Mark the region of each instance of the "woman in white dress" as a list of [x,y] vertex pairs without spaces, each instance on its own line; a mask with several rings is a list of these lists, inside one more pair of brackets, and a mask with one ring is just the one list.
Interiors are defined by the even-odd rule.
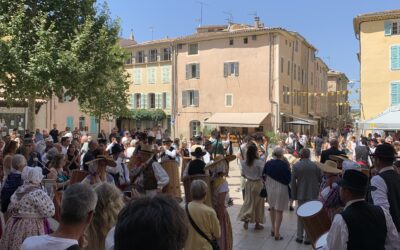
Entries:
[[284,158],[283,153],[283,149],[277,146],[274,150],[273,155],[276,159],[271,160],[266,163],[263,171],[263,175],[266,180],[266,186],[268,197],[268,202],[270,206],[270,213],[272,228],[271,232],[271,236],[275,237],[275,240],[282,240],[280,232],[280,228],[283,216],[283,211],[288,209],[289,195],[289,184],[291,179],[291,175],[289,163]]

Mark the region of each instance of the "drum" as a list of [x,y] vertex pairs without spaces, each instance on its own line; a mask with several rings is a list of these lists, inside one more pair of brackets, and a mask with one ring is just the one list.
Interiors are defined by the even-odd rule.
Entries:
[[327,240],[328,232],[319,237],[315,244],[315,248],[316,250],[323,249],[323,247],[327,244]]
[[71,185],[75,183],[78,183],[85,179],[85,178],[89,173],[87,171],[79,170],[73,170],[71,175],[70,182]]
[[166,160],[168,161],[163,161],[161,164],[164,169],[167,173],[169,177],[170,178],[169,183],[165,188],[165,193],[172,195],[172,196],[177,198],[181,198],[180,180],[179,175],[179,170],[178,163],[174,160]]
[[322,202],[318,201],[310,201],[301,205],[297,210],[297,214],[303,222],[305,230],[308,236],[314,247],[316,246],[316,243],[319,238],[330,229],[331,223],[328,215],[323,207]]
[[182,180],[183,178],[183,174],[186,168],[191,160],[191,157],[182,157],[182,161],[181,176],[180,174],[181,178]]
[[212,203],[211,183],[210,176],[208,175],[193,175],[189,176],[186,176],[183,180],[185,196],[185,200],[187,204],[188,203],[193,200],[190,192],[190,187],[193,180],[201,180],[205,181],[208,187],[208,190],[207,195],[205,200],[205,204],[213,208]]

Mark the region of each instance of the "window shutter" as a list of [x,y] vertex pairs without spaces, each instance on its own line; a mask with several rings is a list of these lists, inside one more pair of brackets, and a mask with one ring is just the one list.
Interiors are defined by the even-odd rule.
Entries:
[[97,134],[98,130],[97,132],[98,127],[97,122],[95,117],[91,116],[90,119],[91,126],[90,127],[91,133],[96,134]]
[[234,67],[235,65],[235,76],[239,76],[239,62],[235,62]]
[[143,97],[144,97],[143,100],[144,104],[143,108],[146,109],[148,109],[149,106],[148,101],[149,100],[148,95],[150,94],[144,94]]
[[229,63],[224,63],[224,77],[227,77],[228,75]]
[[157,108],[160,109],[162,108],[162,93],[158,93],[157,96],[158,94],[158,103]]
[[165,100],[166,104],[166,108],[169,109],[171,108],[171,93],[168,93],[167,91],[166,96],[166,102]]
[[187,107],[188,105],[188,97],[187,95],[188,91],[182,91],[182,105],[183,107]]
[[190,72],[191,68],[190,66],[192,65],[188,64],[186,66],[186,79],[190,79],[190,73],[191,71]]
[[135,106],[135,94],[131,94],[130,99],[130,107],[131,105],[130,109],[134,109],[135,108],[134,104]]
[[392,25],[393,25],[392,21],[385,21],[384,25],[385,35],[385,36],[389,36],[392,35]]
[[391,69],[394,70],[399,70],[400,68],[400,46],[392,46],[391,49]]
[[395,82],[391,83],[391,106],[398,105],[400,104],[400,82]]
[[196,90],[194,92],[194,106],[199,107],[199,92],[200,91]]
[[140,109],[144,109],[145,107],[145,94],[141,93],[141,96]]
[[74,125],[73,120],[73,116],[68,116],[67,119],[67,123],[66,121],[67,125],[67,128],[68,126],[71,130],[71,131],[75,128],[73,127]]
[[199,79],[200,77],[200,65],[198,62],[196,65],[196,78]]

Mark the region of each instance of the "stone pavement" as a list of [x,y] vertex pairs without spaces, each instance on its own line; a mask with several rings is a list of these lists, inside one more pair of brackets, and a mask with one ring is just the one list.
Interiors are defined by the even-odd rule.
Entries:
[[307,246],[296,242],[297,218],[295,211],[288,211],[284,212],[282,225],[281,228],[281,234],[284,239],[280,241],[275,241],[273,237],[270,236],[271,228],[270,218],[269,216],[267,203],[265,210],[266,221],[264,225],[264,229],[260,231],[254,231],[254,224],[249,224],[249,230],[243,230],[243,223],[237,220],[237,216],[243,203],[241,190],[240,190],[240,171],[236,161],[230,162],[230,171],[228,181],[230,188],[230,195],[234,202],[234,206],[228,208],[233,228],[233,236],[234,250],[262,250],[266,249],[279,250],[283,249],[288,250],[306,250],[313,249],[310,245]]

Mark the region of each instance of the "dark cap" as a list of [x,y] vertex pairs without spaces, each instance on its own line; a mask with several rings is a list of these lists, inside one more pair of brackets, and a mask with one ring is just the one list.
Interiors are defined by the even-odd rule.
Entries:
[[396,157],[396,152],[393,146],[392,145],[387,143],[384,143],[377,146],[374,153],[369,155],[378,158],[390,160],[392,159],[393,161]]
[[123,148],[120,144],[116,144],[114,145],[113,145],[111,149],[111,153],[112,155],[117,154],[125,150]]
[[345,170],[342,180],[338,181],[338,186],[346,188],[352,190],[361,192],[365,192],[367,191],[368,183],[368,176],[363,173],[360,171],[351,169],[346,171]]
[[191,155],[195,157],[199,158],[205,155],[207,153],[205,152],[204,152],[200,146],[198,148],[197,146],[194,152],[191,152]]

